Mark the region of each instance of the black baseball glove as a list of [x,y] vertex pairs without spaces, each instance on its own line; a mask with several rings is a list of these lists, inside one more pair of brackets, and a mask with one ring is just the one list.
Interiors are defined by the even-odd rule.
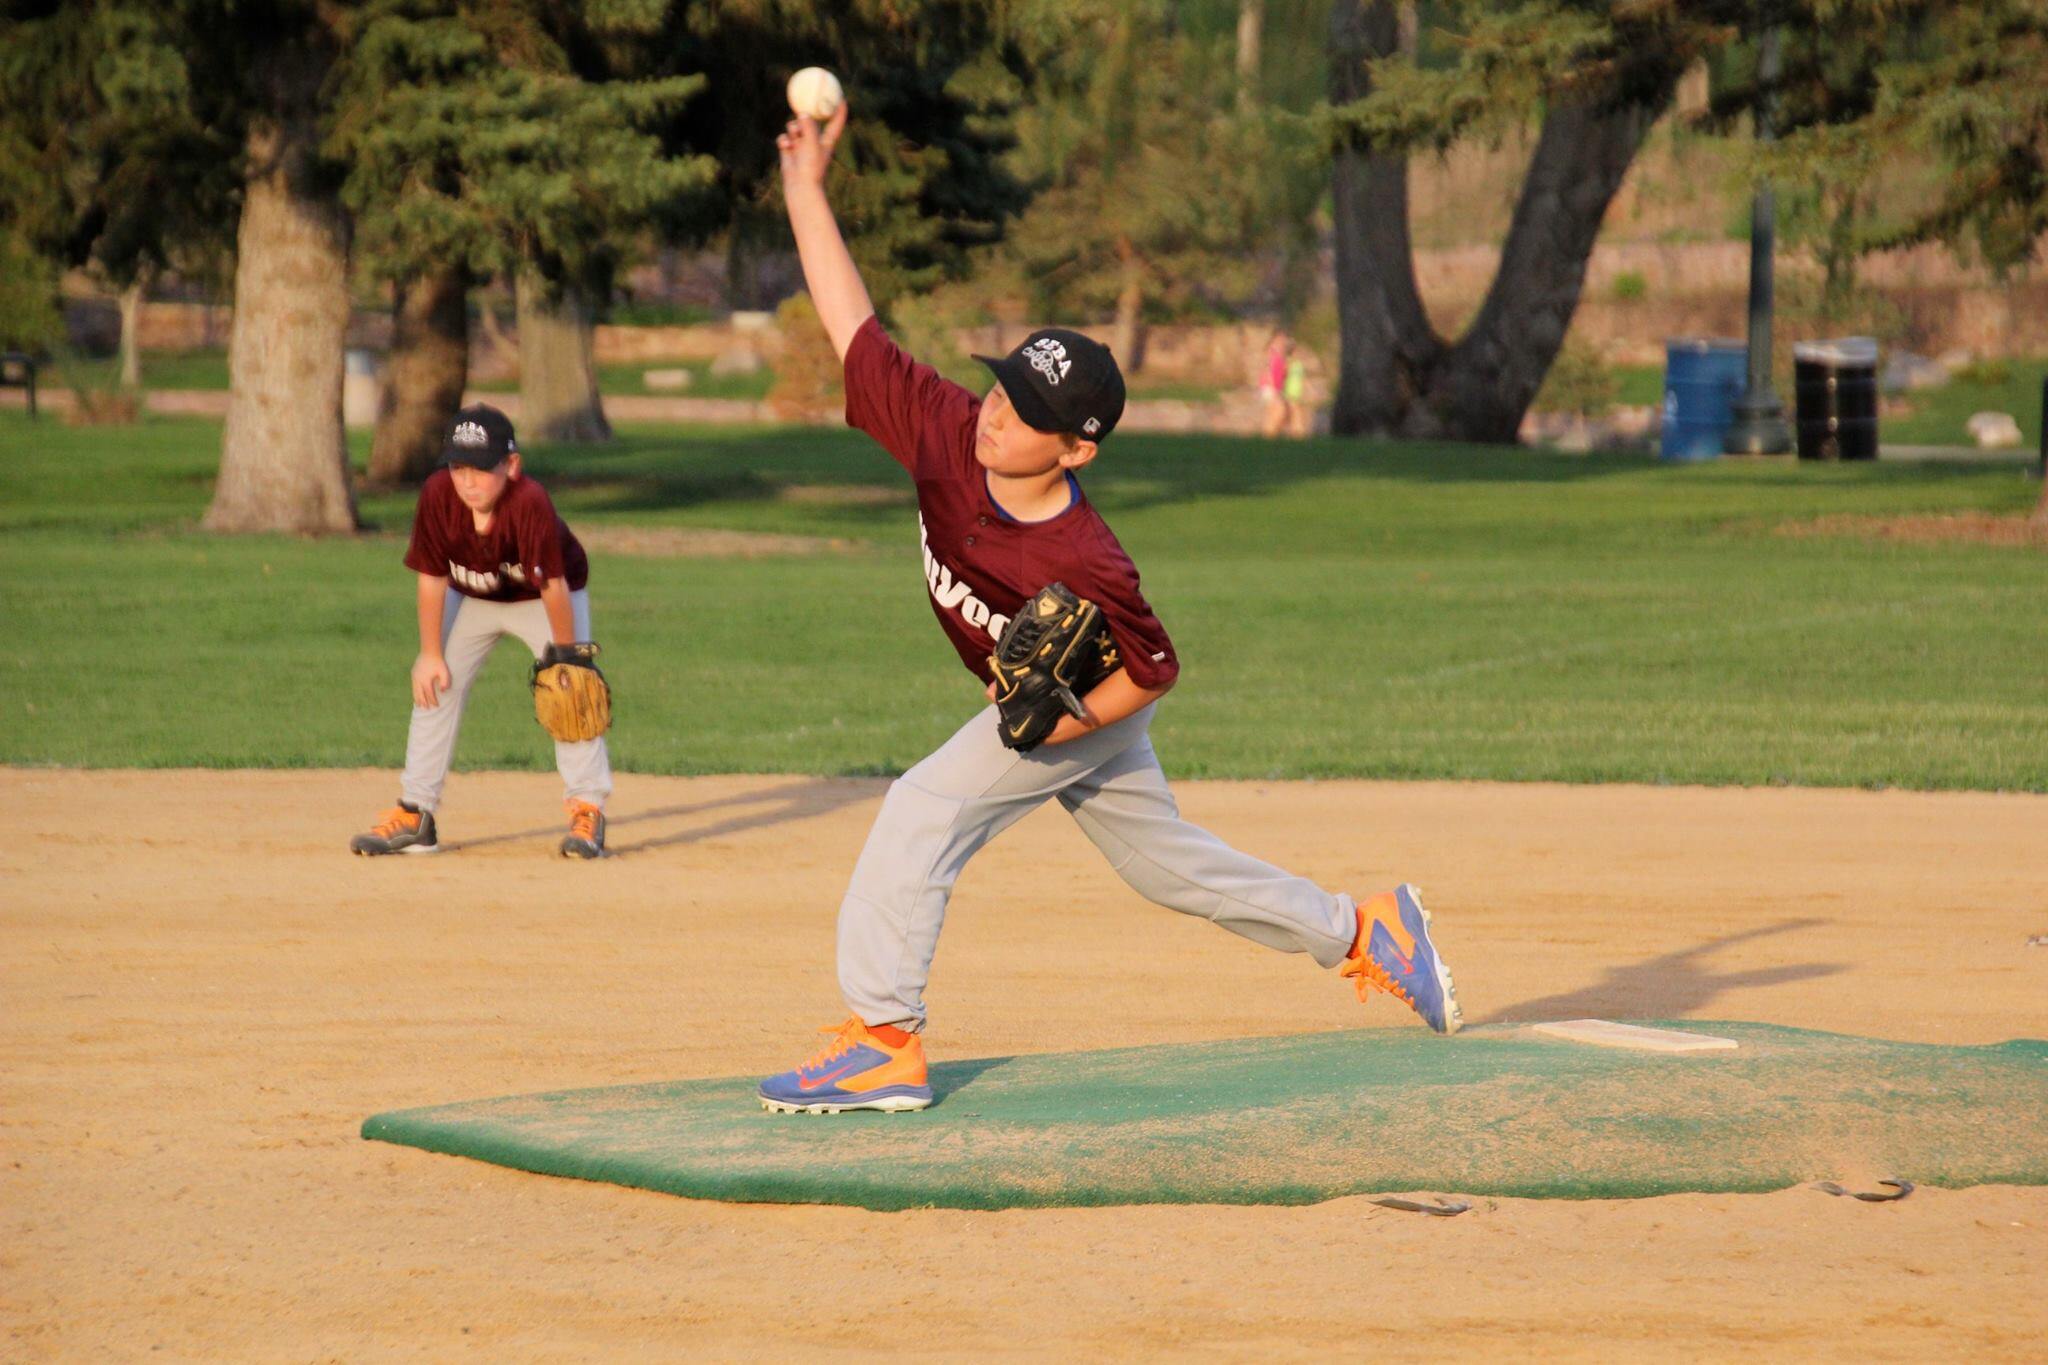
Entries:
[[1055,581],[1025,603],[1007,625],[990,660],[995,683],[994,699],[999,709],[999,732],[1004,746],[1022,752],[1034,749],[1054,728],[1063,714],[1085,718],[1081,697],[1119,667],[1118,650],[1097,606]]

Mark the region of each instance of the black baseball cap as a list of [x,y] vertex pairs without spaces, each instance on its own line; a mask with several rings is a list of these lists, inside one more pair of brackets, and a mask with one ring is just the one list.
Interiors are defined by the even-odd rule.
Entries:
[[494,469],[518,449],[511,420],[500,410],[487,404],[476,404],[459,410],[455,415],[444,445],[443,462],[451,466],[463,465],[481,469]]
[[1126,399],[1125,383],[1110,348],[1078,332],[1057,327],[1035,330],[1022,344],[1001,359],[975,355],[995,375],[1020,418],[1034,429],[1098,441],[1108,436],[1122,416]]

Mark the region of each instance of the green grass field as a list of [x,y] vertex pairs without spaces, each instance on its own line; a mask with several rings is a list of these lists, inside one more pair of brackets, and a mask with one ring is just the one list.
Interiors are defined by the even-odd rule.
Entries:
[[[2039,488],[2015,468],[1732,462],[1667,468],[1642,460],[1458,447],[1129,436],[1113,441],[1086,483],[1138,562],[1185,665],[1155,731],[1169,772],[1191,775],[1830,784],[2048,790],[2048,559],[2037,549],[1777,535],[1773,528],[1833,513],[2024,512]],[[397,765],[403,748],[414,637],[411,579],[400,564],[411,499],[380,494],[362,506],[375,531],[355,539],[217,538],[196,532],[220,449],[218,423],[162,419],[131,428],[80,429],[0,415],[0,570],[8,586],[1,762],[98,766]],[[978,693],[931,621],[903,475],[866,439],[845,431],[640,429],[607,448],[549,447],[530,457],[572,524],[602,537],[629,528],[720,528],[834,537],[843,551],[744,559],[593,552],[594,625],[619,694],[613,753],[627,771],[878,773],[907,767],[977,709]],[[458,761],[465,767],[547,768],[551,755],[526,706],[523,662],[501,650],[473,700]]]

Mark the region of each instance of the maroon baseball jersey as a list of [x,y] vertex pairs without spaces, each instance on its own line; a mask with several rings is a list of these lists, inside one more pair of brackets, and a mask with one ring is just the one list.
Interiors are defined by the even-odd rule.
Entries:
[[980,398],[909,358],[872,317],[856,333],[845,358],[846,420],[878,441],[915,479],[927,585],[934,613],[966,666],[984,681],[990,677],[987,660],[1011,615],[1048,583],[1058,581],[1100,606],[1132,679],[1144,688],[1161,688],[1176,679],[1179,667],[1169,637],[1142,594],[1137,569],[1074,479],[1070,507],[1051,519],[1027,523],[1014,520],[993,500],[973,450]]
[[509,482],[494,512],[490,531],[478,533],[472,512],[456,492],[450,472],[444,468],[431,475],[421,490],[405,565],[418,573],[447,577],[458,592],[477,599],[504,601],[535,600],[543,583],[564,578],[572,592],[585,588],[588,578],[588,561],[584,549],[551,504],[551,499],[535,480],[523,476]]

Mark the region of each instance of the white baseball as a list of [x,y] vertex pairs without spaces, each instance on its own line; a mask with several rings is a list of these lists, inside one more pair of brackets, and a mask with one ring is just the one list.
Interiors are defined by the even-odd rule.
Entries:
[[843,91],[840,81],[831,71],[813,65],[797,71],[789,79],[786,92],[791,109],[798,115],[821,121],[830,119],[842,101]]

